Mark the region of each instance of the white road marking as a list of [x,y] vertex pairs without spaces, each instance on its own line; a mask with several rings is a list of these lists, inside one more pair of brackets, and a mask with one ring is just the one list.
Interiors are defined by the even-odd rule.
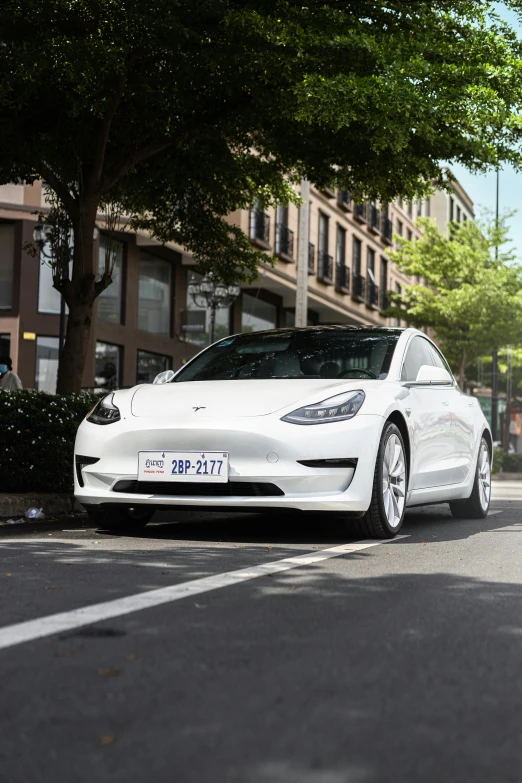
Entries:
[[[217,589],[237,584],[263,576],[276,574],[303,566],[315,564],[341,555],[366,549],[385,543],[392,544],[394,540],[380,541],[371,540],[336,546],[318,551],[198,579],[72,610],[0,628],[0,650],[19,644],[132,613]],[[397,536],[395,541],[410,536]]]
[[502,510],[498,510],[496,511],[489,511],[487,515],[488,516],[489,516],[500,514],[504,512]]

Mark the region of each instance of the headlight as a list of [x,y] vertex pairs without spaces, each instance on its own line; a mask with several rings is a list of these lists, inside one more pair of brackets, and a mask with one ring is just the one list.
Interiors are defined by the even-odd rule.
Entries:
[[318,403],[305,406],[290,413],[283,417],[282,421],[298,424],[316,424],[332,422],[343,421],[354,417],[361,407],[365,398],[364,391],[358,391],[340,394]]
[[106,396],[97,403],[87,416],[87,421],[97,424],[102,425],[113,423],[120,420],[120,411],[113,403],[114,394],[113,393]]

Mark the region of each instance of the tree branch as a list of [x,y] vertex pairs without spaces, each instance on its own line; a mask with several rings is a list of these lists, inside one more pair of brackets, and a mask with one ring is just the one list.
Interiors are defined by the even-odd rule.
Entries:
[[77,203],[66,184],[58,178],[47,164],[41,161],[38,167],[41,174],[45,179],[45,180],[53,189],[61,200],[64,207],[71,218],[75,218],[77,211]]
[[166,149],[181,140],[183,136],[159,139],[146,145],[136,152],[109,175],[105,176],[101,184],[100,191],[103,194],[107,193],[110,189],[117,182],[136,165]]
[[107,109],[101,121],[100,130],[95,147],[94,160],[87,186],[87,188],[92,191],[100,190],[106,150],[110,132],[111,125],[115,114],[124,92],[127,78],[127,70],[125,69],[117,78],[116,85],[111,97],[107,104]]

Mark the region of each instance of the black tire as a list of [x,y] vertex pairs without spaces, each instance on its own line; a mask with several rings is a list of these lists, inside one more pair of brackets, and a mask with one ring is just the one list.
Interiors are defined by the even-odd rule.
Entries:
[[[377,455],[371,502],[369,509],[361,519],[352,522],[352,531],[364,538],[379,539],[392,539],[397,535],[402,526],[405,512],[408,481],[408,475],[407,454],[402,435],[398,427],[389,421],[384,427]],[[404,464],[404,478],[394,486],[399,487],[403,493],[404,501],[396,522],[394,517],[394,525],[390,524],[385,506],[385,499],[383,493],[383,485],[386,479],[385,456],[388,443],[392,437],[396,438],[402,447],[402,457]],[[388,482],[388,491],[393,493]]]
[[119,531],[130,530],[141,530],[151,520],[155,509],[151,509],[146,506],[131,508],[127,508],[116,505],[109,505],[107,506],[86,506],[86,510],[89,518],[96,526],[102,529]]
[[[482,437],[476,464],[475,477],[471,494],[469,498],[462,500],[456,500],[449,503],[451,513],[454,518],[461,519],[482,519],[487,516],[489,509],[491,497],[490,493],[491,485],[491,455],[488,442]],[[487,453],[489,461],[488,466],[487,477],[483,477],[483,469],[484,465],[482,461],[484,453]],[[488,492],[487,503],[484,499],[484,480],[488,485]]]

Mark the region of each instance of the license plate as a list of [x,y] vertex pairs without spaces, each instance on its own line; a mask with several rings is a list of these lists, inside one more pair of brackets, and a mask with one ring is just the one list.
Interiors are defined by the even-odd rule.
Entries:
[[180,481],[224,483],[228,481],[228,453],[224,452],[178,451],[141,451],[138,455],[138,481],[166,481],[173,482]]

